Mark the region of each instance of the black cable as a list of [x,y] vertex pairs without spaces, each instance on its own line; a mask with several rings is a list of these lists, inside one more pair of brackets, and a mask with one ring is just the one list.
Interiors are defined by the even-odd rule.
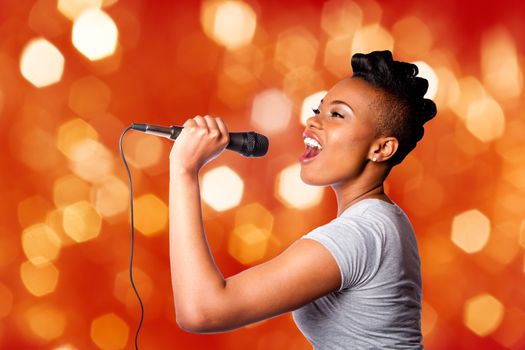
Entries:
[[123,138],[127,131],[133,128],[130,126],[126,129],[125,129],[121,135],[119,143],[120,154],[126,169],[128,176],[129,185],[130,191],[130,212],[131,234],[131,247],[130,252],[129,273],[130,281],[133,289],[137,297],[140,304],[141,312],[141,316],[139,324],[136,332],[135,339],[135,349],[138,350],[138,336],[143,322],[144,316],[144,307],[142,301],[136,288],[134,283],[132,266],[133,266],[134,240],[134,223],[133,200],[133,191],[131,175],[130,171],[123,152],[122,144]]

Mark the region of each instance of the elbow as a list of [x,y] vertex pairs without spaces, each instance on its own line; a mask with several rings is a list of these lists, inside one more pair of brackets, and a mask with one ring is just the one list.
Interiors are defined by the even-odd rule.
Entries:
[[220,322],[218,322],[212,318],[208,315],[201,313],[196,312],[192,312],[188,314],[177,313],[176,321],[178,326],[185,331],[191,333],[199,334],[216,333],[221,332]]

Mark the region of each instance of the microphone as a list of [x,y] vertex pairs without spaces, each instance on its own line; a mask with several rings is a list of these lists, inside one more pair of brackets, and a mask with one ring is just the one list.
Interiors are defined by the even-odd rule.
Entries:
[[[226,148],[226,149],[237,152],[246,157],[263,157],[267,152],[269,144],[268,138],[266,136],[253,132],[229,132],[230,141]],[[167,127],[148,124],[139,124],[133,123],[130,129],[141,131],[150,134],[175,140],[179,135],[183,128],[180,126],[173,126]]]

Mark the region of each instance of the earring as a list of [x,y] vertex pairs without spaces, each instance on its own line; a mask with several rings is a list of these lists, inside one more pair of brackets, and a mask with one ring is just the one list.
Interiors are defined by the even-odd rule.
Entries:
[[371,160],[375,162],[377,161],[377,158],[375,157]]

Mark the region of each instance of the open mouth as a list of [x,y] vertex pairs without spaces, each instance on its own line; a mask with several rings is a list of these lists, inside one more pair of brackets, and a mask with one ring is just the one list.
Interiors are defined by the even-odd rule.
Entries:
[[321,153],[322,149],[322,148],[318,141],[314,139],[309,137],[305,137],[304,142],[306,147],[304,152],[299,159],[301,163],[309,161],[315,158]]

